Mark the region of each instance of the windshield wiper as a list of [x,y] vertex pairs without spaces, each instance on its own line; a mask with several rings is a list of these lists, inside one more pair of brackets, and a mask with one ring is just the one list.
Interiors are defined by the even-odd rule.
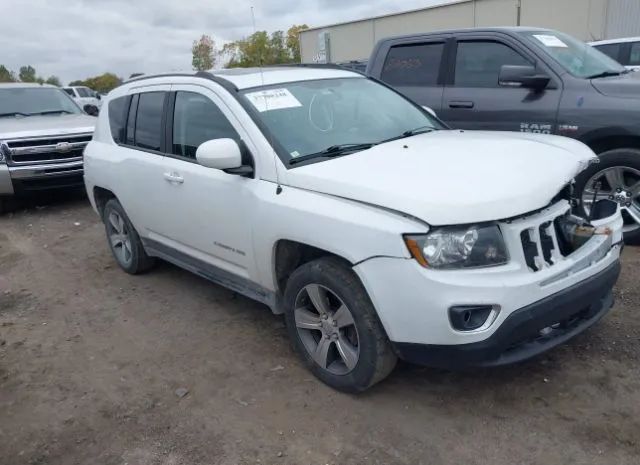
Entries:
[[439,130],[431,126],[422,126],[410,130],[404,131],[401,135],[390,138],[379,142],[380,143],[384,143],[393,141],[414,136],[420,134],[432,132]]
[[30,115],[25,113],[19,112],[8,112],[4,113],[0,113],[0,117],[13,116],[28,116]]
[[319,152],[314,153],[294,158],[289,161],[289,165],[297,164],[311,159],[320,158],[328,158],[340,156],[364,150],[368,149],[377,144],[373,143],[351,143],[349,144],[340,144],[331,146]]
[[68,114],[72,114],[72,112],[62,109],[58,109],[60,110],[47,110],[40,112],[30,113],[30,115],[39,115],[56,114],[63,113]]
[[630,70],[625,70],[620,72],[616,71],[606,71],[592,75],[587,77],[587,79],[595,79],[608,77],[619,76],[623,74],[625,74]]

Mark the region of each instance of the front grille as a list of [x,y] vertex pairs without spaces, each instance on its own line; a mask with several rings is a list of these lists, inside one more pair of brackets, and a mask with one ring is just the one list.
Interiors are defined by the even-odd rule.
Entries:
[[12,140],[5,141],[6,146],[7,164],[16,166],[75,161],[82,160],[84,149],[92,138],[92,134],[80,134],[78,135],[51,136],[35,138]]
[[521,245],[525,261],[528,268],[532,271],[537,272],[555,265],[560,260],[568,255],[573,251],[564,246],[564,240],[558,226],[561,218],[566,217],[566,211],[561,214],[550,217],[543,217],[536,221],[529,221],[525,228],[519,231]]

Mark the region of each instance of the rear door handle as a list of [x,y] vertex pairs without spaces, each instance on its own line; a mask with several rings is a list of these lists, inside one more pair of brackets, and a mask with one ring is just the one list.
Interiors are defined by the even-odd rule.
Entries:
[[465,108],[470,109],[474,108],[474,102],[472,101],[450,101],[449,103],[449,107],[452,108]]
[[168,172],[169,173],[164,173],[164,176],[165,180],[171,183],[181,184],[184,182],[184,178],[180,176],[180,175],[176,173],[172,173]]

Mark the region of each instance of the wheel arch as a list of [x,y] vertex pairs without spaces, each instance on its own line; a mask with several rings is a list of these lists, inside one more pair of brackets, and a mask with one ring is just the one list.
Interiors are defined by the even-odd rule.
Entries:
[[101,217],[102,217],[106,203],[112,199],[117,199],[117,197],[111,190],[97,186],[94,186],[93,191],[93,196],[95,204],[96,209]]
[[640,149],[640,136],[621,128],[604,128],[592,131],[582,136],[579,140],[588,146],[597,154],[601,154],[609,150],[629,148],[630,149]]
[[288,279],[295,270],[304,264],[322,257],[332,257],[342,262],[347,266],[351,268],[354,264],[349,260],[338,253],[306,243],[288,239],[280,239],[274,243],[273,250],[272,271],[275,283],[276,293],[279,297],[283,296]]

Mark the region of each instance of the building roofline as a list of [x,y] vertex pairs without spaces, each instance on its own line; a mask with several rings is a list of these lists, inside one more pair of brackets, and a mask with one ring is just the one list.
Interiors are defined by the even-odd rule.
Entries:
[[412,9],[398,12],[390,13],[369,17],[335,23],[311,27],[307,29],[300,31],[300,34],[307,32],[330,28],[333,27],[346,25],[369,21],[408,14],[440,8],[458,4],[473,2],[475,0],[450,0],[446,3]]

